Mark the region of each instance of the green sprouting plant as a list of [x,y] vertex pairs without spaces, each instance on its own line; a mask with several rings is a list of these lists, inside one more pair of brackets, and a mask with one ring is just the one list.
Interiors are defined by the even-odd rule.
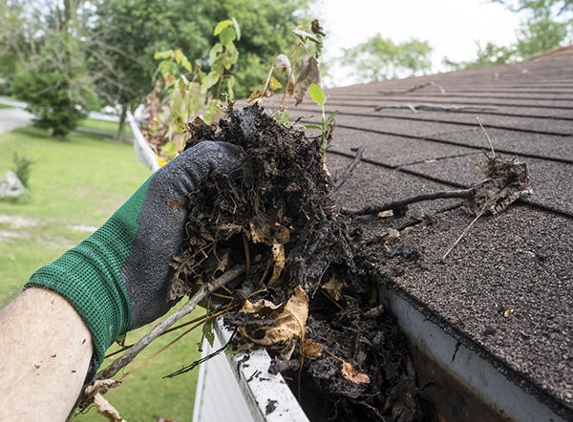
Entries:
[[308,124],[303,127],[307,129],[316,129],[321,131],[321,155],[323,164],[325,163],[327,150],[331,147],[332,132],[334,125],[334,119],[339,111],[337,110],[332,113],[327,117],[325,107],[327,97],[321,87],[315,84],[310,84],[309,90],[311,97],[315,103],[321,107],[321,125],[316,125]]
[[[267,77],[263,83],[262,89],[254,91],[249,98],[250,102],[259,101],[264,97],[270,96],[284,88],[283,94],[279,108],[275,115],[276,120],[283,123],[288,123],[288,115],[284,106],[287,95],[295,96],[295,106],[302,102],[305,94],[311,84],[320,85],[320,69],[318,59],[321,53],[325,34],[320,26],[318,20],[314,20],[310,23],[310,27],[300,26],[294,29],[293,34],[299,39],[289,54],[279,54],[270,69]],[[283,83],[274,75],[278,73],[279,78],[283,79]],[[302,50],[306,54],[300,57]]]
[[29,180],[31,168],[35,161],[30,157],[26,155],[20,155],[18,152],[14,152],[14,166],[13,170],[17,176],[20,181],[21,181],[25,188],[29,188]]
[[148,141],[160,150],[159,158],[160,163],[168,161],[176,156],[184,146],[184,134],[190,121],[199,115],[208,124],[221,113],[223,97],[233,98],[234,76],[227,73],[238,60],[238,51],[234,42],[240,39],[240,27],[234,18],[218,22],[213,33],[219,40],[209,51],[209,71],[205,72],[198,61],[194,66],[180,49],[156,52],[155,59],[160,61],[155,76],[159,76],[154,91],[148,95],[146,111],[149,116],[148,126],[146,130]]

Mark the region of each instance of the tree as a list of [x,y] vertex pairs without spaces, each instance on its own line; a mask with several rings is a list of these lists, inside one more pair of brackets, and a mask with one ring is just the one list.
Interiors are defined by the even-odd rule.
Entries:
[[2,34],[2,43],[6,48],[6,53],[13,54],[17,61],[17,69],[11,80],[13,93],[18,98],[27,102],[29,111],[36,115],[35,124],[52,132],[52,136],[63,137],[76,127],[78,121],[97,101],[85,64],[82,38],[85,33],[86,23],[90,15],[88,9],[83,9],[83,0],[65,0],[63,9],[58,3],[53,7],[26,0],[12,0],[4,6],[2,20],[5,25]]
[[375,81],[425,73],[431,69],[430,55],[432,50],[427,41],[420,41],[415,39],[405,42],[396,44],[390,38],[383,38],[379,33],[363,43],[344,50],[342,65],[352,66],[353,72],[358,74],[361,81]]
[[128,107],[135,108],[153,88],[153,76],[158,63],[153,57],[156,52],[179,49],[191,60],[203,66],[208,66],[210,46],[217,42],[212,30],[218,22],[234,17],[238,21],[244,36],[237,43],[240,58],[232,70],[237,82],[235,86],[237,96],[245,97],[262,83],[274,58],[294,43],[294,37],[290,31],[296,26],[296,22],[305,14],[313,0],[230,0],[223,2],[215,2],[211,0],[175,0],[160,2],[153,0],[101,0],[97,5],[98,19],[92,30],[89,62],[101,97],[109,104],[119,104],[122,108],[122,123]]
[[494,65],[504,64],[514,59],[516,55],[516,50],[512,47],[508,47],[498,46],[492,43],[488,42],[483,49],[479,43],[477,44],[478,48],[477,57],[474,61],[460,62],[452,62],[445,57],[443,63],[451,68],[456,70],[480,67]]
[[454,63],[445,59],[444,63],[456,69],[501,64],[531,56],[560,46],[571,41],[573,33],[573,0],[491,0],[503,5],[509,10],[522,16],[523,20],[517,35],[517,42],[509,46],[499,46],[489,43],[484,50],[478,45],[478,57],[474,61],[459,63]]
[[[558,2],[554,0],[539,0],[534,2],[526,0],[522,3],[528,3],[530,17],[526,25],[521,29],[516,46],[517,53],[522,57],[528,57],[538,53],[552,49],[560,46],[567,37],[568,33],[568,27],[571,27],[572,20],[558,21],[555,7]],[[564,11],[563,7],[559,7],[560,11]]]
[[[63,0],[46,4],[35,0],[9,0],[0,4],[0,45],[8,46],[4,54],[0,53],[0,66],[4,57],[18,57],[18,73],[27,71],[28,64],[36,62],[36,55],[42,54],[44,41],[50,32],[67,32],[73,35],[73,58],[86,65],[93,83],[86,84],[83,95],[94,85],[103,105],[120,105],[122,109],[122,122],[128,107],[135,108],[153,88],[153,76],[158,63],[153,59],[155,52],[179,48],[186,56],[204,66],[208,64],[210,46],[217,42],[212,32],[217,22],[234,17],[238,20],[244,35],[237,47],[240,52],[239,60],[232,70],[237,80],[236,95],[245,97],[261,84],[276,56],[291,47],[296,41],[291,31],[307,13],[313,0],[230,0],[223,2],[208,0],[171,0],[167,1],[145,0]],[[69,75],[64,78],[74,87],[78,86],[79,75]],[[85,108],[89,101],[76,104]],[[58,63],[54,63],[54,68],[63,71]],[[74,95],[73,101],[77,101],[82,95]],[[43,64],[50,57],[40,57]],[[74,70],[79,71],[80,66],[73,65]]]

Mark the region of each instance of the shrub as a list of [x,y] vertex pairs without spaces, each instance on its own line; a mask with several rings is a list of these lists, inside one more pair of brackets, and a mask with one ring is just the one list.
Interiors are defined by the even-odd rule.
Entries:
[[13,170],[16,174],[18,178],[27,189],[29,186],[29,182],[30,170],[35,161],[30,157],[26,155],[20,155],[17,151],[14,154],[14,166]]

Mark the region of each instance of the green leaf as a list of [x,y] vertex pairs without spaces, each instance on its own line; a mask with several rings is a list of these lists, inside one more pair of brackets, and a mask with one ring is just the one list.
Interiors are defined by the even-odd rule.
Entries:
[[322,131],[322,126],[310,124],[302,126],[305,129],[314,129]]
[[231,76],[227,77],[227,94],[231,100],[234,98],[234,92],[233,88],[235,84],[236,80],[234,76],[230,75]]
[[173,54],[173,50],[165,50],[167,51],[159,52],[155,52],[154,57],[155,60],[161,59],[165,59],[170,58]]
[[234,30],[235,31],[237,40],[240,40],[241,36],[241,32],[239,24],[237,20],[234,17],[232,18]]
[[214,36],[218,36],[222,31],[230,26],[232,26],[234,25],[234,21],[229,19],[228,20],[224,20],[219,22],[216,26],[213,34]]
[[213,66],[213,64],[217,59],[219,54],[223,51],[224,47],[221,43],[217,43],[212,46],[212,47],[209,54],[209,61],[211,66]]
[[311,97],[316,103],[322,107],[324,107],[324,106],[326,102],[326,96],[323,91],[319,86],[315,84],[311,84],[309,89]]
[[219,35],[219,38],[222,44],[226,46],[230,45],[236,39],[236,35],[235,32],[232,27],[227,27],[222,30]]
[[336,116],[339,112],[339,110],[336,110],[329,116],[325,123],[325,127],[326,126],[330,125]]
[[219,81],[219,77],[220,77],[219,73],[213,70],[213,71],[209,72],[206,76],[202,81],[202,92],[205,92],[212,87]]
[[187,58],[179,48],[175,52],[175,58],[176,62],[182,66],[189,72],[191,71],[191,64]]
[[212,348],[214,342],[215,336],[213,330],[213,319],[208,319],[203,326],[203,334],[205,338],[209,343]]

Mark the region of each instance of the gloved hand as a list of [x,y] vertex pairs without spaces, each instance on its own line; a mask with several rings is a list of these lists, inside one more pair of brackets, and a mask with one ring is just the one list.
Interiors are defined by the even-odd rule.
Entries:
[[67,299],[83,318],[91,333],[95,352],[94,372],[101,363],[108,347],[122,334],[152,321],[166,313],[174,303],[167,300],[167,295],[173,273],[170,264],[173,256],[178,253],[183,240],[185,223],[187,219],[188,193],[201,187],[213,171],[229,174],[235,171],[238,178],[242,160],[240,147],[223,142],[205,141],[187,150],[152,175],[126,203],[101,227],[90,237],[66,253],[52,264],[39,269],[24,287],[41,287],[53,290]]

